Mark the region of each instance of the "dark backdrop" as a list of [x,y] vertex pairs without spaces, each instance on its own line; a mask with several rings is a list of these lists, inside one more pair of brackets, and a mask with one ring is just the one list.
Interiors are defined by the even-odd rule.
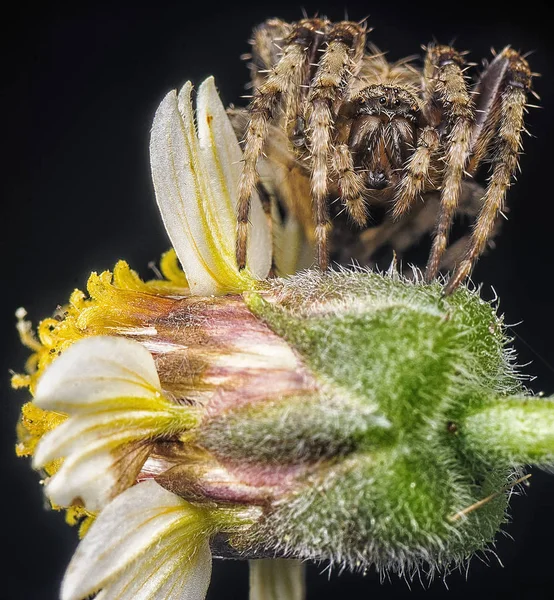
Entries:
[[[149,130],[154,111],[165,93],[190,78],[196,83],[213,73],[225,102],[239,103],[248,74],[238,55],[246,51],[249,32],[253,25],[273,15],[296,21],[302,15],[297,3],[228,3],[199,2],[189,9],[186,2],[112,3],[108,6],[83,0],[68,8],[52,1],[38,8],[20,4],[13,16],[2,15],[3,156],[1,225],[2,263],[0,328],[2,349],[0,375],[2,430],[2,551],[1,600],[54,600],[64,568],[76,544],[76,532],[64,525],[62,515],[46,511],[37,477],[25,460],[13,457],[16,415],[27,394],[9,390],[9,369],[21,369],[27,354],[16,338],[13,314],[17,306],[25,306],[34,322],[50,313],[76,286],[83,287],[89,271],[110,268],[123,257],[146,276],[148,263],[169,247],[154,202],[147,155]],[[523,3],[510,11],[505,3],[427,1],[423,2],[345,3],[352,18],[359,19],[370,13],[371,39],[396,59],[420,51],[420,45],[434,38],[446,43],[455,37],[458,48],[471,50],[470,59],[477,61],[509,43],[521,50],[534,50],[531,67],[543,75],[534,81],[544,110],[531,110],[518,182],[509,193],[510,214],[494,252],[481,260],[473,278],[484,283],[483,293],[490,298],[495,288],[508,323],[523,322],[514,328],[515,344],[527,372],[538,377],[530,386],[554,394],[552,294],[552,158],[554,91],[552,86],[554,49],[544,2]],[[445,583],[437,580],[427,589],[397,580],[380,584],[378,576],[320,575],[315,567],[309,569],[310,598],[465,598],[471,596],[542,599],[553,597],[554,479],[536,471],[526,497],[513,498],[513,521],[498,540],[496,551],[505,567],[491,554],[488,566],[475,559],[466,574],[452,574]],[[216,563],[210,599],[246,599],[247,567],[240,563]],[[318,9],[334,20],[344,17],[344,4],[303,2],[309,14]]]

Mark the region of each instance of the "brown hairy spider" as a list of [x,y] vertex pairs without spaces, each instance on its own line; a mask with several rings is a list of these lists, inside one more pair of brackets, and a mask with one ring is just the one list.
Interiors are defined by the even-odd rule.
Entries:
[[[328,269],[330,250],[338,251],[330,242],[332,198],[340,198],[342,209],[362,231],[358,234],[367,259],[385,241],[401,252],[434,226],[433,242],[426,270],[426,280],[432,280],[440,269],[456,265],[445,292],[451,293],[468,275],[495,232],[497,215],[504,209],[505,196],[518,165],[526,103],[533,75],[524,57],[507,46],[482,72],[476,85],[470,89],[464,73],[467,67],[462,54],[451,46],[433,44],[427,47],[423,69],[414,68],[409,57],[391,65],[374,46],[366,46],[366,24],[347,21],[333,23],[325,18],[307,18],[292,24],[272,18],[254,29],[250,67],[254,92],[248,111],[229,110],[238,135],[243,137],[244,163],[239,188],[237,246],[238,267],[245,267],[247,227],[252,193],[259,183],[258,167],[263,163],[275,174],[271,194],[299,220],[308,238],[315,241],[319,268]],[[447,249],[449,234],[456,212],[476,216],[473,232]],[[391,207],[382,225],[365,230],[370,206]],[[490,162],[490,173],[485,190],[471,180],[482,161]]]

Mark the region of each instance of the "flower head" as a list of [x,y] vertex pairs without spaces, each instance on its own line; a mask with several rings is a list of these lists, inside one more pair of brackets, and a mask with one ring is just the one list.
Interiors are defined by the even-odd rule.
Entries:
[[[304,271],[285,279],[266,279],[271,265],[271,228],[257,198],[252,211],[251,262],[240,272],[235,261],[235,197],[241,153],[211,77],[199,87],[195,125],[189,84],[165,97],[156,114],[152,132],[152,170],[158,203],[175,251],[162,260],[163,281],[144,282],[124,263],[89,279],[88,296],[76,290],[62,314],[39,325],[37,340],[20,313],[21,339],[34,350],[28,375],[15,377],[14,385],[28,385],[36,398],[23,409],[18,452],[34,455],[33,465],[47,474],[45,491],[54,506],[85,511],[90,526],[69,566],[62,587],[62,600],[83,600],[97,591],[99,599],[203,599],[209,583],[211,556],[324,560],[354,569],[376,566],[406,575],[421,567],[444,571],[486,547],[505,521],[509,489],[521,482],[524,465],[554,462],[554,401],[528,395],[518,376],[501,321],[492,306],[466,287],[445,298],[441,282],[425,284],[418,279],[354,269],[330,272]],[[291,598],[302,597],[302,577],[296,562],[258,562],[253,568],[253,586],[275,575],[291,583]],[[276,222],[273,231],[283,241],[287,229]]]

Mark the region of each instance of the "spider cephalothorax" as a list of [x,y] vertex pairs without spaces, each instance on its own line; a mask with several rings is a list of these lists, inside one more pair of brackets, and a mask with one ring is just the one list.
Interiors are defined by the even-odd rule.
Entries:
[[[434,238],[426,272],[427,280],[435,277],[439,269],[457,265],[446,290],[453,291],[467,276],[494,233],[497,214],[503,210],[506,193],[516,169],[524,124],[523,119],[532,76],[526,59],[508,46],[490,62],[473,88],[467,84],[463,54],[450,46],[433,44],[427,47],[423,69],[415,68],[409,58],[390,65],[376,48],[366,44],[366,24],[347,21],[332,23],[323,17],[289,23],[272,18],[253,30],[251,71],[254,93],[247,112],[231,111],[237,131],[244,139],[244,166],[239,188],[237,259],[240,268],[245,266],[247,227],[251,194],[258,183],[258,169],[263,160],[271,194],[301,222],[307,236],[315,241],[319,267],[327,269],[330,251],[341,253],[329,240],[332,201],[337,198],[356,225],[364,229],[372,204],[391,208],[382,225],[363,231],[359,237],[366,256],[350,252],[352,257],[365,260],[386,240],[398,253],[434,226]],[[472,233],[447,249],[450,228],[457,211],[477,217]],[[480,188],[470,179],[484,160],[491,163],[487,189]],[[424,204],[415,201],[423,196]]]

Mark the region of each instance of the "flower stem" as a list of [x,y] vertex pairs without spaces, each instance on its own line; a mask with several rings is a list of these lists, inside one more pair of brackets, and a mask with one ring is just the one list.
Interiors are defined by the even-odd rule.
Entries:
[[305,600],[305,565],[300,561],[284,559],[259,559],[250,561],[250,591],[249,600]]
[[522,396],[512,396],[489,400],[487,404],[469,413],[462,424],[463,432],[467,445],[482,454],[491,456],[499,460],[507,460],[513,465],[533,464],[538,465],[548,465],[554,463],[554,398],[549,398]]

